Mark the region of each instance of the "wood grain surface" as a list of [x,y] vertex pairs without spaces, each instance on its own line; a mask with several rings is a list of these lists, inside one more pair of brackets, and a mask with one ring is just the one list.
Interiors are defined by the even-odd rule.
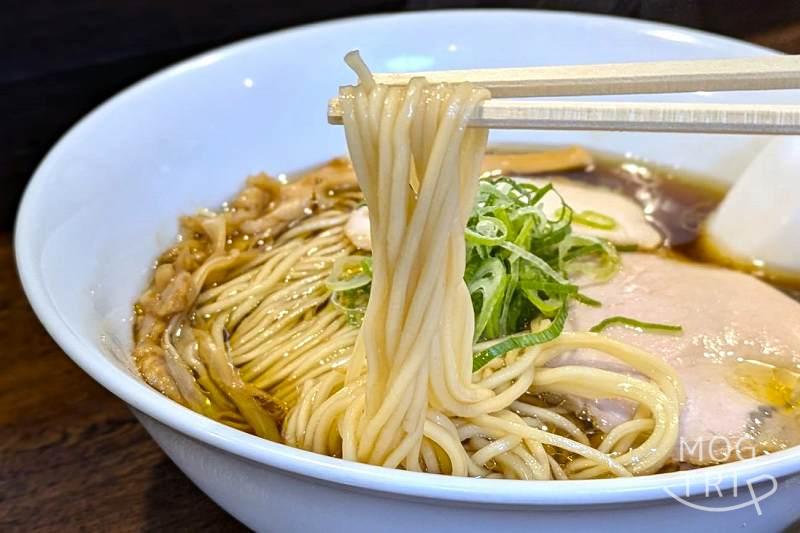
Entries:
[[210,500],[179,471],[150,438],[123,403],[97,384],[68,358],[49,337],[38,321],[24,296],[17,277],[9,233],[0,235],[0,402],[0,531],[237,531],[243,528]]
[[[152,441],[124,404],[98,385],[65,356],[40,325],[23,294],[17,278],[10,234],[0,232],[0,401],[0,531],[236,531],[244,529],[193,486]],[[792,53],[800,53],[800,21],[752,36],[752,41]]]

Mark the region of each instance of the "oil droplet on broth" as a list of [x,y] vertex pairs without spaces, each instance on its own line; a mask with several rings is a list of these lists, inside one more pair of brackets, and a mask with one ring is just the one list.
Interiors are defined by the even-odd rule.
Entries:
[[777,409],[786,414],[791,414],[800,409],[800,373],[791,370],[755,360],[746,359],[737,363],[731,379],[732,384],[738,389],[757,400]]

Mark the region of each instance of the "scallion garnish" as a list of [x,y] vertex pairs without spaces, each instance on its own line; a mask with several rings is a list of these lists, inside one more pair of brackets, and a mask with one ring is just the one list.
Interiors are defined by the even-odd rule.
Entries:
[[[467,263],[465,278],[471,294],[476,317],[474,370],[479,369],[490,360],[510,351],[549,341],[560,335],[566,319],[569,301],[576,300],[592,305],[599,303],[580,294],[577,286],[569,279],[576,276],[585,276],[595,280],[605,280],[616,271],[619,259],[614,246],[600,238],[572,234],[573,212],[551,184],[540,186],[503,177],[481,181],[475,207],[467,225],[467,229],[486,237],[504,235],[504,239],[494,239],[489,242],[467,237]],[[562,205],[550,217],[544,210],[544,199],[553,194]],[[548,318],[551,324],[542,331],[519,333]],[[494,226],[502,227],[502,232],[488,225],[481,227],[484,220],[501,221]]]
[[[465,229],[466,252],[465,281],[471,296],[475,317],[473,369],[478,370],[491,360],[508,352],[553,340],[561,334],[567,317],[569,302],[574,301],[595,307],[601,303],[580,293],[573,279],[607,280],[618,269],[619,259],[616,248],[605,239],[571,233],[576,215],[551,184],[540,186],[501,177],[481,179],[475,206]],[[331,301],[353,320],[362,318],[371,285],[363,279],[371,277],[371,266],[362,255],[335,264],[328,286],[334,293]],[[584,221],[608,227],[614,220],[594,212],[583,212]],[[543,200],[549,195],[555,195],[562,205],[550,217],[545,213]],[[538,331],[529,330],[548,321],[549,325]]]
[[368,302],[370,292],[372,259],[367,256],[349,256],[339,259],[334,263],[331,273],[326,281],[326,285],[332,292],[331,303],[344,313],[351,325],[360,325]]
[[573,215],[573,221],[578,224],[597,229],[606,230],[612,230],[617,227],[617,223],[615,219],[607,215],[591,210],[584,210]]
[[477,350],[474,354],[473,359],[473,372],[480,370],[480,369],[493,359],[510,351],[548,342],[555,339],[562,333],[567,316],[567,306],[562,304],[558,312],[552,322],[545,328],[537,332],[523,333],[508,336],[501,339],[487,348],[483,349],[481,345],[476,346]]
[[499,244],[505,241],[508,231],[504,222],[496,218],[485,216],[479,216],[473,228],[467,227],[465,230],[465,237],[468,243],[478,245],[485,245],[490,246]]
[[602,303],[599,301],[589,297],[582,293],[578,293],[574,297],[576,301],[585,305],[592,307],[601,307]]
[[331,273],[326,281],[326,286],[333,292],[340,292],[354,289],[365,286],[371,283],[371,258],[369,264],[370,272],[364,267],[367,265],[365,256],[347,256],[336,260],[332,268]]
[[634,328],[645,331],[668,332],[673,333],[679,333],[683,331],[683,326],[658,323],[646,322],[623,316],[615,316],[605,319],[589,330],[596,333],[601,332],[607,327],[618,324]]

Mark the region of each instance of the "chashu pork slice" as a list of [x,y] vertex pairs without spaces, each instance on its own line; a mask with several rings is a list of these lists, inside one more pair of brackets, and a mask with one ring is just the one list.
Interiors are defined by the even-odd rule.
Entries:
[[[584,288],[584,293],[604,304],[598,308],[575,304],[571,311],[567,329],[574,331],[586,331],[608,317],[624,316],[643,321],[681,325],[684,331],[679,334],[647,332],[621,325],[608,326],[602,334],[644,349],[666,361],[675,368],[686,392],[686,402],[681,411],[679,444],[674,453],[675,460],[697,464],[720,463],[780,449],[800,443],[800,411],[770,403],[743,385],[753,370],[774,368],[796,378],[800,363],[800,303],[749,275],[716,267],[675,260],[651,254],[624,254],[622,270],[607,283]],[[607,431],[633,416],[633,406],[627,401],[615,399],[579,400],[579,408],[587,412],[601,429]],[[579,364],[626,372],[632,371],[609,356],[592,350],[578,350],[555,358],[550,366]],[[764,372],[756,372],[752,377],[764,382]]]
[[[663,238],[660,232],[648,221],[642,208],[637,202],[621,193],[601,186],[590,185],[563,177],[554,176],[545,178],[514,178],[519,181],[531,183],[540,188],[550,183],[567,204],[578,214],[591,212],[610,217],[614,223],[614,227],[608,228],[593,227],[581,224],[577,219],[573,221],[573,233],[601,237],[617,245],[635,246],[642,250],[652,250],[661,246]],[[553,218],[557,218],[557,212],[563,207],[557,195],[549,194],[542,199],[544,213]]]
[[[546,178],[515,178],[517,181],[531,183],[540,188],[550,183],[558,194],[547,194],[542,200],[542,208],[546,215],[553,219],[558,218],[558,212],[564,207],[558,195],[577,213],[591,212],[611,217],[614,224],[611,228],[600,228],[583,225],[578,222],[573,222],[573,232],[577,234],[597,236],[610,241],[617,245],[635,246],[643,250],[652,250],[661,246],[663,238],[661,234],[647,219],[640,205],[633,200],[618,192],[602,187],[592,186],[562,177],[555,176]],[[345,227],[345,234],[358,249],[371,250],[369,211],[365,205],[354,210]]]

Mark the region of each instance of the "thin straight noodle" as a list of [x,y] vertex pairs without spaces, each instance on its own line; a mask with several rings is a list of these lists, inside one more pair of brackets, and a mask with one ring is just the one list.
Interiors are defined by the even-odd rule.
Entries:
[[[519,401],[515,401],[509,406],[512,410],[521,412],[521,413],[533,416],[540,420],[551,424],[565,432],[577,441],[587,445],[589,444],[589,440],[584,433],[573,422],[559,414],[547,409],[535,406]],[[609,450],[602,450],[607,452]]]
[[[618,441],[613,448],[614,453],[620,454],[628,452],[632,447],[639,434],[637,433],[630,433]],[[639,405],[634,415],[634,419],[641,419],[650,418],[651,414],[645,406]]]
[[[599,335],[569,332],[550,342],[499,358],[472,375],[472,340],[474,325],[471,298],[463,279],[465,260],[464,231],[477,189],[479,167],[488,132],[467,126],[467,118],[489,92],[468,84],[432,85],[414,78],[406,88],[376,85],[365,65],[352,53],[347,63],[353,65],[362,83],[340,91],[348,149],[369,209],[372,250],[372,281],[369,302],[351,356],[347,357],[330,337],[311,351],[297,350],[296,358],[284,366],[272,365],[269,380],[260,383],[287,392],[280,382],[297,373],[310,376],[301,385],[284,427],[287,442],[312,450],[379,465],[454,474],[539,479],[650,473],[663,465],[677,439],[677,418],[683,393],[673,369],[646,352]],[[620,427],[600,449],[592,447],[585,433],[556,410],[526,405],[518,399],[526,394],[550,391],[588,397],[626,397],[637,401],[648,414]],[[585,348],[601,350],[633,368],[642,378],[590,368],[545,368],[548,361],[563,351]],[[553,447],[577,456],[581,471],[565,470],[548,450]],[[314,369],[314,360],[329,355],[347,363],[343,371]],[[615,457],[616,447],[641,435],[639,447]],[[328,256],[345,252],[335,243],[316,249]],[[253,342],[256,319],[251,318],[248,342]],[[291,275],[313,271],[303,263]],[[273,331],[297,326],[286,321]],[[302,317],[312,317],[304,308]]]

